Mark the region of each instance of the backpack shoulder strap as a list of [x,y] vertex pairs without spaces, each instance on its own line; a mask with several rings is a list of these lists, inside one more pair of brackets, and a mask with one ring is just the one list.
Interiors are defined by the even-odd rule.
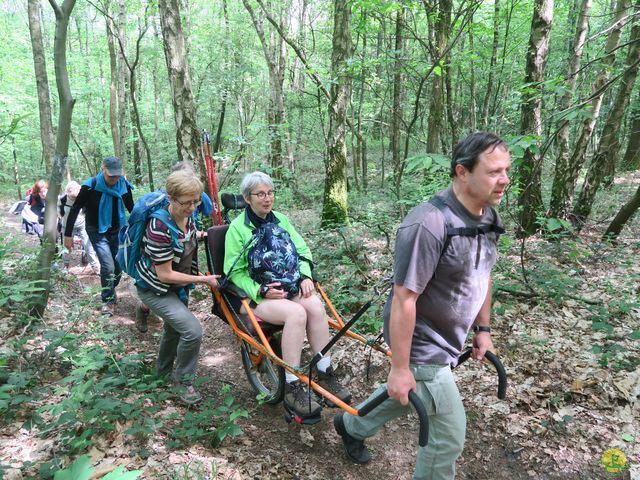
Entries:
[[169,229],[171,233],[175,240],[179,234],[180,230],[168,211],[164,208],[159,208],[150,214],[149,219],[154,218],[160,219]]

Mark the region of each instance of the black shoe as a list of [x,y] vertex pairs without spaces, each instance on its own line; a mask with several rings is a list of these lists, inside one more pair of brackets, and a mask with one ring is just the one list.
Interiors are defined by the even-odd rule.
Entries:
[[285,391],[284,402],[286,407],[295,414],[302,418],[319,416],[322,409],[321,405],[317,402],[314,394],[310,392],[304,383],[299,380],[285,384]]
[[[325,372],[318,371],[318,379],[317,383],[325,389],[327,390],[344,402],[348,404],[350,403],[352,396],[349,390],[340,383],[334,373],[333,367],[329,367]],[[329,400],[325,399],[325,403],[330,407],[335,407],[336,405]]]
[[343,419],[344,411],[335,416],[333,421],[335,430],[342,438],[342,442],[345,450],[349,458],[354,462],[360,464],[366,464],[371,460],[372,456],[370,452],[364,444],[364,441],[351,436],[346,430]]

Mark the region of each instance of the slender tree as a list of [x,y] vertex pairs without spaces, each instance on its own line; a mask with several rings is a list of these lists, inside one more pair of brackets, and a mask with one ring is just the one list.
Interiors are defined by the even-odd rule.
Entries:
[[[528,90],[522,95],[521,112],[521,131],[523,135],[532,134],[538,136],[542,134],[541,116],[542,94],[542,85],[548,53],[549,41],[553,16],[554,0],[535,0],[526,62],[525,81]],[[541,213],[542,205],[539,158],[532,148],[528,147],[525,151],[520,173],[520,180],[523,188],[518,201],[521,208],[520,225],[523,234],[529,234],[536,230],[537,215]]]
[[176,130],[176,139],[178,160],[192,163],[203,178],[205,178],[203,160],[199,154],[200,148],[199,142],[200,136],[196,119],[196,108],[192,91],[192,83],[187,59],[185,36],[183,32],[179,0],[159,0],[159,8],[165,56],[169,78]]
[[403,123],[403,112],[404,82],[403,54],[404,46],[404,23],[405,9],[403,5],[396,11],[394,40],[395,38],[393,69],[393,85],[390,132],[390,143],[394,176],[394,182],[396,198],[400,200],[402,173],[404,169],[404,163],[401,151],[401,130]]
[[436,7],[430,11],[429,17],[433,17],[433,41],[430,49],[432,53],[431,63],[439,65],[435,73],[432,77],[432,85],[430,99],[426,152],[431,153],[438,153],[442,151],[441,146],[443,133],[445,113],[445,90],[446,76],[450,73],[445,61],[451,28],[451,16],[452,4],[451,0],[439,0]]
[[107,8],[105,12],[105,19],[110,66],[109,89],[110,94],[109,101],[109,121],[112,139],[114,154],[118,157],[122,158],[122,148],[118,120],[119,78],[118,73],[117,54],[114,39],[115,37],[113,21]]
[[569,171],[569,143],[570,123],[566,116],[570,109],[580,69],[582,55],[588,30],[588,21],[591,8],[592,0],[582,0],[576,26],[574,38],[569,47],[569,64],[567,73],[566,88],[559,105],[559,110],[566,113],[558,122],[558,130],[556,136],[557,155],[555,169],[556,173],[553,181],[549,212],[549,217],[564,217],[567,213],[564,209],[564,204],[568,195],[567,184],[562,177],[564,172]]
[[57,201],[67,161],[71,127],[72,114],[75,101],[71,92],[67,66],[66,55],[67,33],[70,16],[75,4],[75,0],[66,0],[60,5],[54,0],[48,0],[55,13],[56,21],[54,48],[54,65],[60,106],[55,151],[46,202],[44,232],[38,263],[39,267],[36,273],[36,279],[40,281],[44,290],[42,295],[38,295],[31,300],[31,314],[42,316],[46,307],[51,289],[51,267],[56,243],[57,221]]
[[332,41],[331,69],[333,81],[331,85],[329,107],[329,129],[327,141],[328,161],[326,167],[326,173],[321,226],[326,227],[346,224],[348,220],[347,187],[347,151],[345,137],[347,110],[350,101],[352,80],[346,64],[352,55],[351,20],[351,3],[347,0],[334,0],[334,24]]
[[40,0],[28,0],[28,17],[34,65],[36,84],[38,96],[40,127],[40,135],[42,147],[42,154],[46,171],[49,175],[51,172],[52,162],[54,155],[54,135],[52,123],[50,96],[44,49],[40,19]]
[[493,93],[496,69],[500,35],[500,17],[501,7],[500,0],[494,0],[493,33],[492,52],[488,70],[487,85],[482,106],[481,116],[483,128],[487,129],[489,124],[489,111],[490,103]]
[[[631,94],[637,75],[640,62],[640,25],[636,24],[632,27],[625,70],[613,105],[609,111],[597,149],[588,169],[579,197],[573,212],[573,216],[577,221],[579,228],[590,215],[595,197],[600,185],[605,182],[611,182],[615,172],[615,167],[619,149],[619,133],[621,129],[624,112],[628,106]],[[635,5],[637,10],[640,5]]]
[[603,99],[610,77],[623,27],[626,23],[629,4],[629,0],[618,0],[618,3],[613,5],[614,13],[614,20],[609,30],[605,47],[605,54],[601,62],[599,72],[593,84],[590,102],[587,108],[590,113],[583,121],[579,136],[575,143],[573,151],[567,162],[557,165],[554,179],[553,217],[567,218],[571,209],[572,198],[580,171],[585,161],[588,146],[593,134],[600,111]]
[[[268,113],[267,117],[269,129],[270,145],[270,161],[274,176],[279,179],[282,175],[283,161],[282,155],[284,138],[284,143],[289,144],[288,133],[285,125],[286,121],[286,112],[284,100],[284,81],[287,63],[287,59],[284,39],[287,35],[288,29],[285,22],[289,15],[290,6],[288,1],[280,3],[281,8],[276,15],[268,14],[272,21],[277,20],[279,34],[267,36],[262,20],[253,9],[249,0],[243,0],[243,4],[250,15],[253,24],[261,44],[269,75],[269,92],[270,92]],[[262,10],[266,15],[268,10],[263,1],[256,0]],[[291,158],[288,163],[293,163]]]
[[637,95],[630,114],[631,120],[631,125],[628,134],[628,141],[624,156],[621,165],[621,169],[627,171],[634,171],[640,168],[640,96]]

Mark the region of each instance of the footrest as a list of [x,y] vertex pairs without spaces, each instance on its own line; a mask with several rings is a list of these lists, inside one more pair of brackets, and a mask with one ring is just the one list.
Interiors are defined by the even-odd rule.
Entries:
[[284,417],[288,424],[293,421],[301,425],[313,425],[319,423],[322,419],[320,414],[314,416],[306,417],[302,417],[288,408],[284,403],[283,405],[285,412]]

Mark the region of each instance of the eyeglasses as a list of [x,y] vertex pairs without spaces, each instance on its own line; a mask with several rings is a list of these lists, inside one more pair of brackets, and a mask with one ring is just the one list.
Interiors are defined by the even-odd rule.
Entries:
[[200,206],[202,204],[202,200],[194,200],[183,202],[179,201],[179,200],[174,198],[173,200],[183,207],[191,206],[196,207]]
[[270,190],[266,192],[263,191],[255,193],[251,193],[249,194],[258,197],[258,199],[263,200],[267,197],[272,198],[276,197],[275,196],[275,191],[271,190]]

